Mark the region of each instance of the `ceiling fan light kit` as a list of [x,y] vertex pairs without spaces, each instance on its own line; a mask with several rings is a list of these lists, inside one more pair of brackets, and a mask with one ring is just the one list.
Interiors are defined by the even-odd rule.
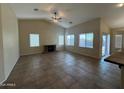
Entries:
[[58,12],[55,11],[53,14],[53,16],[51,17],[54,23],[55,22],[61,22],[61,20],[62,18],[58,16]]

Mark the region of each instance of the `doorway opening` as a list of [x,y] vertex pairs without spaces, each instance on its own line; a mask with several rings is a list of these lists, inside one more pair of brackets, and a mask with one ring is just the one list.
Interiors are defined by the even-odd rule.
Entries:
[[108,56],[110,53],[110,35],[105,33],[102,35],[102,54],[103,58],[104,56]]

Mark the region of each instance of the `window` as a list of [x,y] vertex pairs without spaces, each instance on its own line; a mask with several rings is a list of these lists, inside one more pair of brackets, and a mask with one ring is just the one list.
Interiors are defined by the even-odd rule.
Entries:
[[86,47],[89,48],[93,48],[93,33],[87,33],[86,36]]
[[79,46],[81,47],[85,47],[86,46],[85,43],[85,34],[80,34],[79,37]]
[[115,48],[122,48],[122,35],[120,34],[116,35],[115,36]]
[[80,34],[79,37],[79,47],[93,48],[93,33],[83,33],[85,34]]
[[59,35],[58,40],[59,45],[64,45],[64,36],[63,35]]
[[72,46],[74,46],[74,35],[67,35],[67,45]]
[[30,47],[39,47],[40,46],[39,39],[39,34],[31,34],[29,35],[30,43]]

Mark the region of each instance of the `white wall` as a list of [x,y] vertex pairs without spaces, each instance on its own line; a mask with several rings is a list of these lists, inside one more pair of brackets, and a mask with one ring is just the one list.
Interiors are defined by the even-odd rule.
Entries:
[[[2,25],[1,20],[1,14],[0,17],[0,82],[2,82],[3,81],[5,77],[4,73],[4,69],[3,56],[3,42],[2,39],[3,41],[2,36],[2,27],[1,23]],[[1,12],[1,5],[0,7],[0,14]]]
[[[64,28],[61,27],[53,23],[48,22],[48,21],[37,19],[21,19],[17,22],[19,22],[19,31],[20,47],[20,54],[23,55],[27,55],[32,54],[39,53],[43,52],[43,49],[44,45],[55,45],[57,46],[57,50],[63,50],[64,48],[64,46],[59,46],[58,43],[58,36],[60,35],[64,35]],[[40,36],[40,47],[31,48],[29,45],[29,34],[32,33],[38,33]]]
[[3,52],[3,57],[4,63],[2,67],[4,67],[4,69],[5,79],[6,79],[12,70],[17,61],[19,57],[19,47],[18,32],[18,26],[17,19],[15,15],[15,14],[12,9],[9,5],[10,4],[0,4],[1,6],[1,14],[0,12],[1,18],[2,34],[3,50],[2,48]]
[[[100,29],[100,18],[96,18],[98,19],[91,20],[84,23],[82,23],[73,27],[70,28],[66,30],[66,35],[70,34],[74,34],[75,36],[75,43],[74,47],[72,46],[66,46],[65,49],[69,51],[81,54],[92,57],[97,58],[99,58],[99,45],[100,39],[99,41],[100,35],[99,37]],[[79,47],[79,34],[83,33],[87,32],[85,33],[89,32],[93,32],[94,34],[94,39],[93,42],[94,40],[93,48],[87,48]]]

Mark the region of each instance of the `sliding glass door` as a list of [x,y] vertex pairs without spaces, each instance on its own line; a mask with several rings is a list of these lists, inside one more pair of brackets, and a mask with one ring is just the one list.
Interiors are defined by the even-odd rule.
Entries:
[[102,56],[104,56],[109,55],[110,49],[110,35],[108,34],[103,34],[102,37]]

